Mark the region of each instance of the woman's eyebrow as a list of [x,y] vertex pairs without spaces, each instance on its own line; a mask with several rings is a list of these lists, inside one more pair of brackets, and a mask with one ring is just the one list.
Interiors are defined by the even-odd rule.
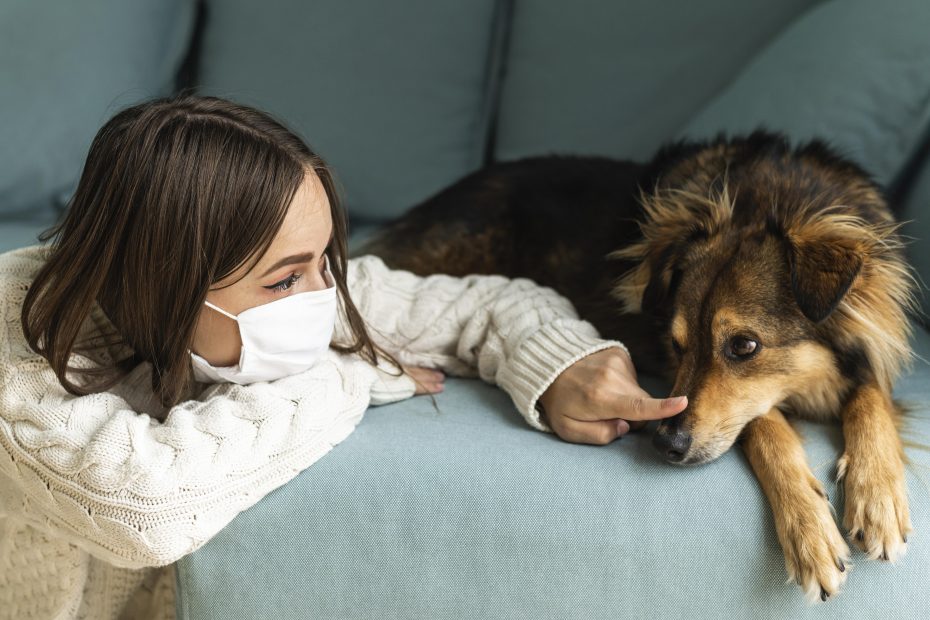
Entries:
[[312,261],[315,255],[314,251],[306,253],[298,254],[283,258],[273,265],[263,274],[259,278],[263,278],[269,275],[276,270],[286,265],[308,262]]
[[[306,253],[296,254],[283,258],[269,268],[260,278],[266,277],[276,270],[286,265],[293,264],[303,263],[312,261],[315,256],[315,252],[308,252]],[[334,237],[334,230],[333,228],[327,246],[331,243]]]

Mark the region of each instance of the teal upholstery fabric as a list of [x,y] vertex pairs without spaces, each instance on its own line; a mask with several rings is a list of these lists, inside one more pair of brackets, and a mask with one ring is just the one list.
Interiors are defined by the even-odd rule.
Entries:
[[287,121],[334,169],[343,186],[353,218],[383,219],[397,214],[481,165],[490,115],[488,81],[495,50],[494,23],[498,12],[494,1],[415,0],[398,4],[378,0],[326,1],[273,0],[259,3],[248,0],[210,1],[199,67],[199,93],[218,95],[257,106]]
[[787,132],[793,139],[825,138],[861,164],[882,184],[889,185],[926,139],[930,121],[930,4],[924,0],[903,0],[882,4],[867,0],[836,0],[817,6],[795,22],[746,66],[744,70],[680,131],[680,135],[709,136],[721,130],[748,131],[762,123]]
[[[479,618],[691,618],[805,619],[810,618],[930,618],[930,518],[930,450],[905,448],[913,463],[906,472],[914,529],[907,554],[895,566],[868,560],[857,550],[844,592],[822,605],[808,606],[796,585],[784,583],[787,577],[769,506],[740,448],[734,448],[715,461],[699,467],[676,467],[662,462],[649,441],[655,423],[607,446],[572,444],[528,427],[504,392],[477,380],[448,379],[437,413],[426,396],[368,410],[356,431],[323,458],[240,514],[206,545],[178,562],[179,619],[312,618],[341,619],[382,618],[474,619]],[[798,422],[812,469],[825,486],[840,519],[843,499],[833,480],[843,443],[840,425]],[[930,366],[923,363],[897,385],[896,395],[920,404],[902,435],[930,446]],[[921,331],[915,343],[923,357],[930,360],[930,334]]]
[[0,217],[54,218],[55,197],[73,193],[94,134],[117,110],[143,99],[173,92],[175,75],[188,46],[194,15],[194,0],[85,0],[81,2],[33,2],[18,0],[0,3],[0,118]]
[[46,210],[38,209],[29,214],[18,217],[3,217],[0,223],[0,253],[18,248],[40,243],[37,238],[40,233],[55,224],[54,216],[55,210]]
[[656,150],[658,143],[667,139],[740,71],[746,62],[813,0],[786,0],[774,3],[766,0],[678,2],[578,0],[570,5],[558,2],[516,2],[501,99],[495,158],[505,160],[548,152],[594,153],[623,158],[646,159]]
[[922,289],[921,301],[924,314],[923,321],[930,328],[930,290],[926,287],[930,286],[930,152],[927,157],[916,176],[913,184],[907,196],[901,212],[901,219],[905,221],[902,231],[908,238],[908,245],[907,250],[910,262],[917,269]]

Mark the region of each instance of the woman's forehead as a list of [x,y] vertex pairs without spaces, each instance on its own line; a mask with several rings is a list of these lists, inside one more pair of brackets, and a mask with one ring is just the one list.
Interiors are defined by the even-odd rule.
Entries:
[[296,193],[289,207],[284,220],[268,250],[256,267],[257,273],[264,273],[261,270],[287,256],[311,252],[318,256],[326,247],[332,231],[332,219],[329,202],[322,184],[315,174],[308,174],[305,180]]
[[329,239],[332,223],[330,206],[324,187],[316,174],[309,173],[297,191],[289,207],[283,223],[269,249],[268,255],[276,251],[280,252],[317,250],[321,248],[305,248],[308,244],[313,245],[318,241],[325,243]]

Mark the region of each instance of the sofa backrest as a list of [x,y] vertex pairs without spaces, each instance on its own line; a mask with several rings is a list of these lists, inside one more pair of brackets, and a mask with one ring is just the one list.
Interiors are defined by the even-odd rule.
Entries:
[[352,216],[378,220],[403,211],[412,204],[483,164],[491,111],[489,64],[499,42],[495,36],[501,5],[493,0],[410,0],[400,3],[377,0],[324,1],[276,0],[209,0],[195,83],[200,93],[222,96],[259,107],[287,121],[333,167],[343,186]]
[[[877,3],[870,0],[784,0],[710,0],[702,2],[580,0],[576,2],[495,0],[418,0],[397,4],[372,0],[332,1],[270,0],[259,5],[249,0],[209,0],[196,80],[201,92],[231,97],[263,107],[290,122],[337,171],[354,221],[380,222],[395,216],[487,162],[554,152],[596,154],[643,160],[664,140],[748,131],[760,125],[782,130],[797,141],[822,137],[870,171],[898,204],[907,195],[911,218],[930,208],[930,195],[907,194],[903,175],[930,134],[930,4],[924,0]],[[930,282],[930,256],[914,257]]]
[[191,0],[82,0],[78,2],[0,2],[0,138],[0,218],[13,218],[43,212],[53,214],[73,194],[93,137],[106,120],[120,110],[143,99],[170,94],[175,89],[175,77],[188,48],[194,23],[195,5]]
[[[7,119],[0,142],[0,215],[62,203],[76,182],[92,136],[107,118],[126,105],[183,87],[259,106],[286,122],[335,168],[354,222],[383,222],[488,162],[554,152],[596,154],[643,160],[665,140],[747,131],[761,124],[801,139],[824,137],[872,172],[917,223],[906,229],[919,238],[930,236],[930,183],[924,182],[930,118],[930,5],[924,0],[877,3],[871,0],[707,0],[703,2],[632,0],[579,0],[570,4],[553,0],[407,0],[401,4],[372,0],[144,0],[129,4],[112,0],[89,0],[50,9],[42,3],[7,3],[0,7],[0,113]],[[911,246],[926,281],[930,282],[930,252],[917,243]]]

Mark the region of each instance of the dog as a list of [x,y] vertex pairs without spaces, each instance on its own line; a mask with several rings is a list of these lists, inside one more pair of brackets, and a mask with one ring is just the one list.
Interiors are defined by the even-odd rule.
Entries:
[[789,580],[797,581],[811,602],[837,594],[851,567],[850,550],[833,517],[827,494],[807,463],[800,438],[787,420],[791,416],[817,420],[841,419],[846,447],[837,464],[837,483],[843,482],[846,500],[843,525],[850,539],[871,558],[894,562],[906,552],[907,535],[911,531],[900,428],[904,408],[890,396],[896,378],[912,361],[910,315],[917,313],[916,279],[904,256],[904,245],[883,191],[864,170],[818,138],[793,147],[785,135],[762,128],[745,135],[668,142],[646,164],[594,156],[548,155],[492,164],[461,179],[386,225],[355,253],[379,255],[388,266],[421,274],[495,274],[529,278],[566,296],[603,337],[624,341],[640,370],[665,374],[674,386],[670,395],[688,395],[688,408],[658,425],[652,443],[669,463],[693,465],[711,461],[739,442],[772,508]]

